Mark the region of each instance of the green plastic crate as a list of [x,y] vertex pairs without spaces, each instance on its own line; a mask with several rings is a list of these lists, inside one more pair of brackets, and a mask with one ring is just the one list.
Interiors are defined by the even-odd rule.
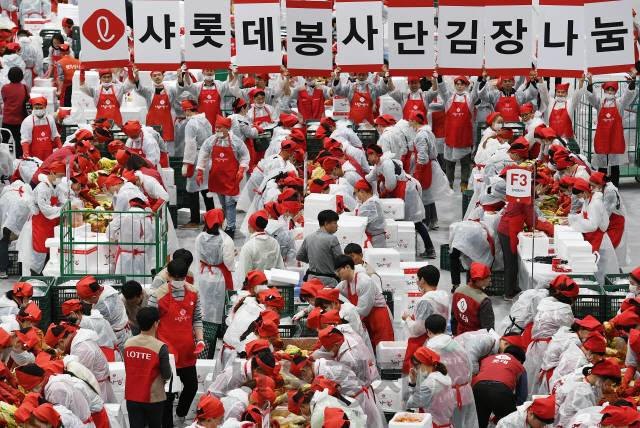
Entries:
[[383,291],[382,293],[385,298],[385,300],[391,312],[392,316],[394,315],[394,299],[393,292],[391,291]]
[[388,423],[393,419],[396,413],[394,412],[384,412],[384,415],[387,422]]
[[440,269],[449,271],[450,269],[449,247],[449,244],[441,244],[440,251]]
[[619,274],[609,274],[605,275],[605,284],[603,285],[616,285],[621,286],[624,284],[615,284],[615,280],[619,278],[623,278],[627,280],[627,283],[623,285],[628,287],[628,282],[629,274],[627,273],[621,273]]
[[[489,296],[501,296],[504,294],[505,278],[505,271],[491,271],[491,281],[488,286],[485,290],[485,294]],[[467,270],[466,277],[466,282],[469,283],[470,281],[470,274]]]
[[[567,273],[566,275],[570,278],[575,280],[578,279],[583,279],[591,281],[599,285],[603,285],[604,284],[600,284],[596,276],[592,274],[579,274]],[[577,284],[581,287],[584,285]],[[590,284],[584,284],[587,285],[592,285]]]
[[568,148],[572,153],[576,154],[580,154],[580,147],[576,140],[573,138],[564,138],[567,142]]
[[279,325],[278,327],[281,339],[282,338],[293,338],[295,333],[298,328],[296,325]]
[[582,285],[580,287],[592,290],[599,293],[596,295],[579,295],[574,302],[572,310],[575,318],[581,319],[589,315],[592,316],[601,322],[608,321],[607,308],[606,296],[601,285]]
[[178,209],[179,209],[177,205],[170,205],[168,208],[174,228],[178,228]]
[[378,133],[376,129],[361,129],[361,127],[357,126],[355,131],[357,135],[361,141],[365,152],[370,144],[376,144],[379,138]]
[[18,251],[8,251],[8,259],[7,276],[20,276],[22,273],[22,264],[18,260]]
[[280,314],[280,318],[284,318],[288,316],[292,316],[295,315],[294,306],[294,285],[278,285],[274,287],[276,287],[281,295],[284,299],[284,306],[282,311]]
[[[608,320],[616,316],[621,307],[622,302],[626,299],[626,295],[629,291],[628,285],[610,285],[604,284],[602,288],[605,294],[606,314]],[[623,293],[618,295],[610,295],[607,293],[616,293],[614,292]]]
[[53,35],[61,33],[61,30],[44,29],[40,31],[40,36],[42,39],[42,44],[43,58],[47,58],[49,55],[49,49],[52,44],[52,39]]
[[473,190],[464,190],[462,193],[462,216],[464,217],[465,214],[467,210],[469,204],[473,196],[474,192]]
[[[314,329],[307,328],[307,318],[306,316],[294,322],[294,325],[300,326],[301,332],[300,337],[318,337],[318,331]],[[309,305],[305,303],[303,304],[296,304],[294,310],[297,313],[302,310],[309,306]]]
[[44,296],[32,297],[31,300],[39,307],[42,312],[42,319],[36,326],[44,332],[46,332],[49,326],[53,321],[52,317],[53,299],[53,289],[52,287],[55,281],[56,277],[48,277],[26,276],[20,278],[18,282],[27,282],[30,280],[36,280],[44,282],[47,286],[33,286],[45,292]]
[[[62,304],[69,299],[75,299],[79,298],[75,286],[62,286],[61,284],[71,280],[79,280],[85,277],[87,275],[68,275],[56,278],[53,288],[53,322],[57,323],[66,319],[62,313]],[[126,275],[92,275],[100,285],[108,281],[112,281],[116,283],[113,288],[121,292],[122,286],[127,280]]]
[[199,359],[213,359],[215,353],[216,345],[216,337],[218,333],[219,328],[219,324],[203,321],[203,337],[205,344],[205,349],[196,357]]

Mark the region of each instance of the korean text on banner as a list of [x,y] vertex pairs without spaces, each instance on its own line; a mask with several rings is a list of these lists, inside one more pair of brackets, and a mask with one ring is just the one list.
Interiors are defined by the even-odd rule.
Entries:
[[584,18],[584,6],[582,0],[541,0],[539,8],[538,59],[537,66],[539,75],[546,77],[579,77],[583,74],[585,63]]
[[485,0],[485,16],[485,68],[490,75],[505,74],[527,75],[531,69],[534,30],[532,20],[532,0]]
[[129,54],[126,33],[126,11],[124,2],[115,2],[106,8],[103,0],[83,0],[79,6],[79,19],[82,24],[80,33],[82,49],[82,62],[87,68],[124,67],[129,63]]
[[507,177],[506,198],[507,202],[531,203],[531,194],[532,190],[531,179],[532,173],[528,169],[514,168],[507,171]]
[[222,0],[185,0],[185,58],[186,64],[189,68],[214,69],[224,69],[228,68],[231,56],[231,42],[230,13],[228,1]]
[[176,69],[181,66],[180,25],[179,19],[180,13],[179,1],[153,0],[134,0],[133,7],[135,62],[138,69],[147,71],[158,70]]
[[278,0],[236,0],[234,4],[236,36],[236,61],[240,73],[279,73],[282,62],[280,35],[280,6]]
[[383,63],[383,44],[382,3],[378,1],[336,0],[337,45],[338,55],[337,60],[342,72],[379,71]]
[[451,74],[477,75],[481,73],[484,57],[484,3],[471,0],[440,0],[439,5],[438,62],[440,75]]
[[634,61],[633,8],[630,0],[617,0],[613,1],[595,0],[585,0],[584,12],[585,16],[586,47],[588,71],[594,74],[604,74],[620,72],[628,72]]
[[286,6],[287,12],[287,64],[291,75],[314,76],[328,76],[332,70],[333,61],[332,54],[332,1],[288,1]]
[[389,0],[387,4],[388,8],[388,25],[390,74],[397,76],[404,76],[416,74],[423,75],[431,75],[435,66],[435,55],[434,36],[435,32],[433,0]]

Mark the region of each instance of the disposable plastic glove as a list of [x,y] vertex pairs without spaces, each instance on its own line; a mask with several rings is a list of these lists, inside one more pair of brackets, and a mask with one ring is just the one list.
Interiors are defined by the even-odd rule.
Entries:
[[302,310],[297,313],[296,313],[292,319],[295,321],[306,316],[306,311],[304,310]]
[[196,347],[194,353],[195,355],[199,354],[205,349],[205,345],[204,341],[199,341],[196,345]]

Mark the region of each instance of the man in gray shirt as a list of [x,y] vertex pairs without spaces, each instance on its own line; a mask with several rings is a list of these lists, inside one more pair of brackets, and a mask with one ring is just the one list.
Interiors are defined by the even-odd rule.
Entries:
[[335,288],[339,281],[334,271],[334,261],[336,257],[343,254],[338,238],[334,235],[338,229],[338,224],[339,216],[335,211],[329,210],[323,210],[318,215],[318,220],[320,227],[315,233],[306,237],[303,242],[297,254],[296,259],[309,264],[304,280],[307,281],[316,277],[327,287]]

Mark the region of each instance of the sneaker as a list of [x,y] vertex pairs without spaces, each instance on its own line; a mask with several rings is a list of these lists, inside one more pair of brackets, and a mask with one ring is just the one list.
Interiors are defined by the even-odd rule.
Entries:
[[180,417],[177,415],[175,415],[173,419],[173,423],[174,427],[179,428],[183,428],[185,427],[185,423],[186,417]]
[[194,223],[187,223],[187,224],[179,226],[179,229],[191,229],[193,230],[198,229],[199,231],[200,227],[198,224]]
[[508,295],[504,294],[503,297],[505,301],[513,301],[513,300],[515,296]]
[[432,249],[427,250],[423,253],[419,255],[419,257],[431,259],[435,259],[437,256],[434,248],[430,248]]
[[434,230],[439,229],[439,226],[437,221],[436,221],[429,223],[429,228],[430,230]]
[[459,286],[460,285],[452,285],[451,294],[454,294],[456,290]]
[[7,272],[5,271],[0,271],[0,279],[7,279],[8,277]]
[[468,189],[468,188],[467,184],[461,184],[461,191],[464,191]]
[[225,232],[231,239],[234,239],[235,237],[235,230],[231,229],[226,229]]

